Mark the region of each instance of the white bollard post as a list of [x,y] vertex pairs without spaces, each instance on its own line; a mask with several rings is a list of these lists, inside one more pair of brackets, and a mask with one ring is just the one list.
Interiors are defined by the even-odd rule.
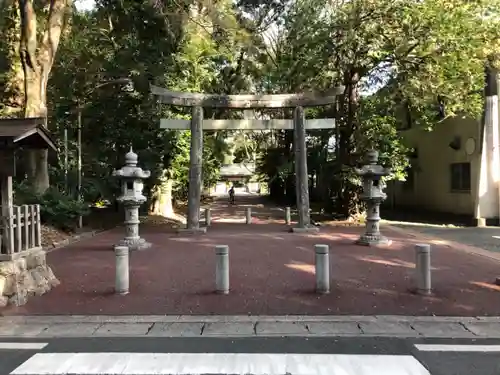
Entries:
[[247,207],[246,210],[246,224],[251,224],[252,216],[251,207]]
[[432,289],[431,286],[431,249],[429,244],[415,244],[416,268],[416,276],[417,292],[423,294],[430,294]]
[[215,251],[216,255],[216,292],[220,294],[229,294],[229,247],[226,245],[216,245]]
[[315,247],[315,262],[316,284],[316,292],[322,294],[328,294],[330,291],[330,281],[329,250],[329,246],[322,244],[316,244]]
[[285,219],[286,225],[290,225],[291,223],[291,211],[290,207],[286,207],[285,210]]
[[209,208],[205,208],[205,223],[207,227],[211,225],[211,209]]
[[125,295],[129,293],[129,248],[126,246],[116,246],[114,247],[116,263],[115,286],[115,293],[121,295]]

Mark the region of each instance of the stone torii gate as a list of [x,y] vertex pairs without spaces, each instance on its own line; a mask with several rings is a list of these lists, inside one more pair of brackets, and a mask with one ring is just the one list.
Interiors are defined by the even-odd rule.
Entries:
[[[187,225],[186,231],[193,232],[205,232],[207,228],[200,228],[200,202],[202,186],[202,170],[203,130],[261,130],[284,129],[294,130],[294,140],[297,207],[299,219],[297,227],[292,230],[301,232],[318,230],[310,222],[306,138],[306,129],[316,129],[333,128],[335,124],[335,119],[305,119],[304,107],[322,106],[336,104],[336,97],[344,92],[344,87],[338,87],[324,93],[279,94],[265,95],[225,95],[173,92],[151,84],[150,88],[152,94],[159,97],[160,103],[177,106],[191,107],[192,115],[191,120],[171,119],[161,119],[160,125],[162,129],[191,130],[190,160]],[[256,119],[230,120],[204,120],[203,108],[249,109],[294,108],[293,120],[281,119],[262,120]]]

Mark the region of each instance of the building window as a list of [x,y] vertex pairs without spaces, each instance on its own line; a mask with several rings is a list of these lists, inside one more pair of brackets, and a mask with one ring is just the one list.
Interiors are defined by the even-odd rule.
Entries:
[[406,171],[407,175],[402,187],[404,191],[414,191],[415,185],[415,172],[413,168],[409,167]]
[[471,176],[470,163],[453,163],[450,165],[451,183],[451,190],[454,191],[466,192],[470,192],[471,188]]

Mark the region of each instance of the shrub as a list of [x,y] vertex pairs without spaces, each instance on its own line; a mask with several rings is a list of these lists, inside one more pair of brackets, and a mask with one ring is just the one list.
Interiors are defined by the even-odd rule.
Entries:
[[78,216],[87,216],[90,212],[88,205],[75,199],[62,191],[54,187],[50,187],[44,194],[36,194],[30,185],[24,184],[16,185],[15,192],[15,204],[21,205],[24,204],[39,204],[41,217],[42,222],[66,231],[73,230],[76,226]]

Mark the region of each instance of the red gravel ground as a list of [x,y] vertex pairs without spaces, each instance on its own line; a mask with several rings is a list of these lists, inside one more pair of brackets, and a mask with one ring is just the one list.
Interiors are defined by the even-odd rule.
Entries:
[[[318,234],[300,234],[288,233],[285,224],[263,224],[271,209],[257,209],[259,218],[251,225],[215,222],[222,217],[244,216],[242,208],[233,208],[231,213],[214,210],[214,223],[205,236],[177,235],[173,229],[157,226],[141,227],[141,235],[153,244],[153,248],[131,254],[130,294],[126,296],[113,295],[114,277],[114,254],[111,247],[124,235],[122,227],[47,254],[49,262],[62,284],[42,297],[32,297],[26,306],[4,310],[4,315],[71,314],[222,314],[278,315],[287,314],[369,315],[380,314],[403,315],[500,315],[500,287],[492,284],[500,272],[497,261],[444,246],[433,245],[432,259],[434,295],[425,297],[413,294],[414,255],[413,246],[419,240],[387,228],[384,233],[394,241],[390,247],[382,248],[364,247],[353,244],[362,229],[357,227],[323,227]],[[330,245],[332,289],[330,294],[319,296],[314,293],[314,244],[324,243]],[[230,268],[231,292],[227,296],[214,294],[215,262],[214,247],[217,243],[230,246]]]

